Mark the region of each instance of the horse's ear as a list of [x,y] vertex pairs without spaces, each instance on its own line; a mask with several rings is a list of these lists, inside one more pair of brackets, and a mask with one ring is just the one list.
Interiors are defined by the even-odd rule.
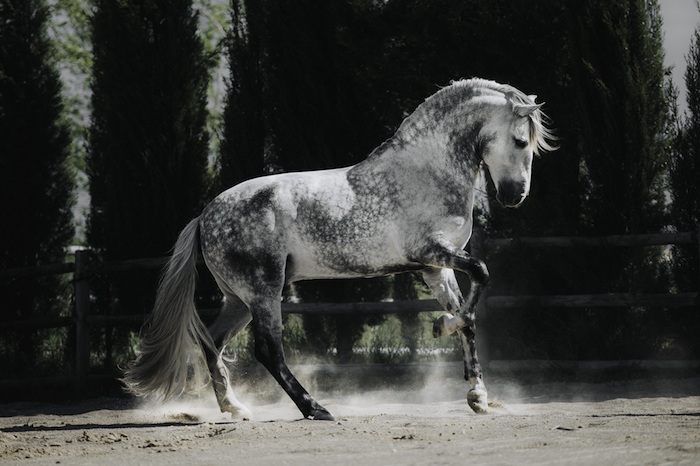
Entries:
[[540,109],[545,103],[535,104],[519,104],[511,101],[512,107],[513,112],[517,114],[518,116],[522,117],[526,117],[532,114],[536,110]]
[[511,91],[507,91],[505,94],[505,98],[508,103],[510,103],[513,112],[521,117],[526,117],[532,114],[536,110],[540,108],[544,105],[543,103],[539,104],[534,103],[536,99],[537,95],[529,95],[528,98],[532,100],[532,104],[518,103],[521,99],[514,99],[515,94]]

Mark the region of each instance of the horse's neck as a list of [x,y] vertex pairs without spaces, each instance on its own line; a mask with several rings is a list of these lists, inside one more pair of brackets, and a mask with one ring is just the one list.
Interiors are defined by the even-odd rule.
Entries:
[[446,132],[437,131],[433,128],[420,133],[409,134],[397,132],[392,138],[377,148],[364,163],[367,167],[384,171],[394,171],[399,172],[407,170],[429,171],[440,173],[440,176],[462,185],[473,185],[478,173],[479,163],[474,154],[466,154],[455,153],[455,147],[451,144],[449,136]]

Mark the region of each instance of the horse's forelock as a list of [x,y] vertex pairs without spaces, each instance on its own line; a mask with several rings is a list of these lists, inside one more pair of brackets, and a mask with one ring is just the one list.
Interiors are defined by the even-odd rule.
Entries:
[[[553,142],[557,139],[549,125],[551,121],[544,112],[538,108],[528,115],[530,122],[530,142],[535,145],[535,155],[543,151],[552,151],[558,148]],[[501,84],[491,81],[479,79],[461,81],[455,84],[462,86],[470,84],[501,93],[506,97],[506,101],[511,100],[516,104],[531,105],[537,105],[535,101],[536,96],[531,96],[526,94],[513,86]]]

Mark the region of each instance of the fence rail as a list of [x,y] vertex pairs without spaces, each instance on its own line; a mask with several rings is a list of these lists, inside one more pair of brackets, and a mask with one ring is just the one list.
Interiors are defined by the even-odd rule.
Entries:
[[578,247],[596,247],[605,246],[630,247],[672,245],[682,245],[697,244],[698,240],[696,232],[679,232],[677,233],[663,233],[628,235],[590,236],[591,237],[578,236],[532,237],[508,238],[487,238],[483,240],[487,247],[524,246],[531,247],[563,247],[567,248]]
[[[85,250],[77,250],[74,262],[0,270],[0,279],[36,277],[63,274],[73,274],[74,296],[74,311],[72,317],[63,317],[3,322],[0,330],[29,330],[75,326],[76,332],[76,357],[74,378],[78,384],[86,377],[89,366],[89,353],[90,327],[120,326],[140,327],[146,315],[126,315],[122,316],[90,315],[90,279],[98,274],[107,274],[146,270],[160,269],[167,263],[168,257],[108,262],[92,261],[92,252]],[[520,308],[537,307],[556,308],[627,307],[632,306],[655,307],[688,307],[700,305],[699,292],[674,294],[638,294],[623,293],[549,296],[488,296],[483,300],[486,307],[499,308]],[[472,243],[472,248],[476,255],[483,255],[486,250],[515,246],[556,248],[589,247],[605,246],[630,247],[670,245],[696,245],[700,249],[698,234],[694,232],[602,236],[598,237],[552,237],[484,238],[476,231]],[[289,314],[339,315],[351,313],[380,314],[418,313],[442,310],[436,299],[404,301],[341,303],[282,303],[282,313]],[[202,314],[214,313],[218,310],[200,310]]]
[[[486,307],[510,309],[517,308],[599,308],[622,307],[691,307],[700,305],[700,295],[696,292],[691,293],[667,294],[644,294],[622,293],[591,294],[548,296],[529,296],[525,295],[509,296],[486,296],[483,300]],[[480,255],[484,255],[489,250],[512,247],[549,248],[620,247],[637,247],[679,245],[695,245],[700,254],[700,235],[696,232],[682,232],[624,235],[594,236],[590,237],[580,236],[532,237],[508,238],[482,238],[477,231],[473,241]],[[697,278],[698,290],[700,290],[700,274]]]
[[499,308],[599,308],[622,307],[690,307],[699,305],[698,293],[657,294],[608,293],[608,294],[536,296],[486,296],[486,307]]

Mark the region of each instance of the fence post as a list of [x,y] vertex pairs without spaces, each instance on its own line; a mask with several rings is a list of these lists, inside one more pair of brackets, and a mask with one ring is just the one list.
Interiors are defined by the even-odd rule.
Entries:
[[87,268],[90,258],[91,251],[85,250],[76,250],[75,255],[74,294],[76,337],[76,356],[75,364],[76,388],[80,390],[86,377],[89,367],[89,331],[86,317],[89,311],[90,301],[90,293],[89,278]]

